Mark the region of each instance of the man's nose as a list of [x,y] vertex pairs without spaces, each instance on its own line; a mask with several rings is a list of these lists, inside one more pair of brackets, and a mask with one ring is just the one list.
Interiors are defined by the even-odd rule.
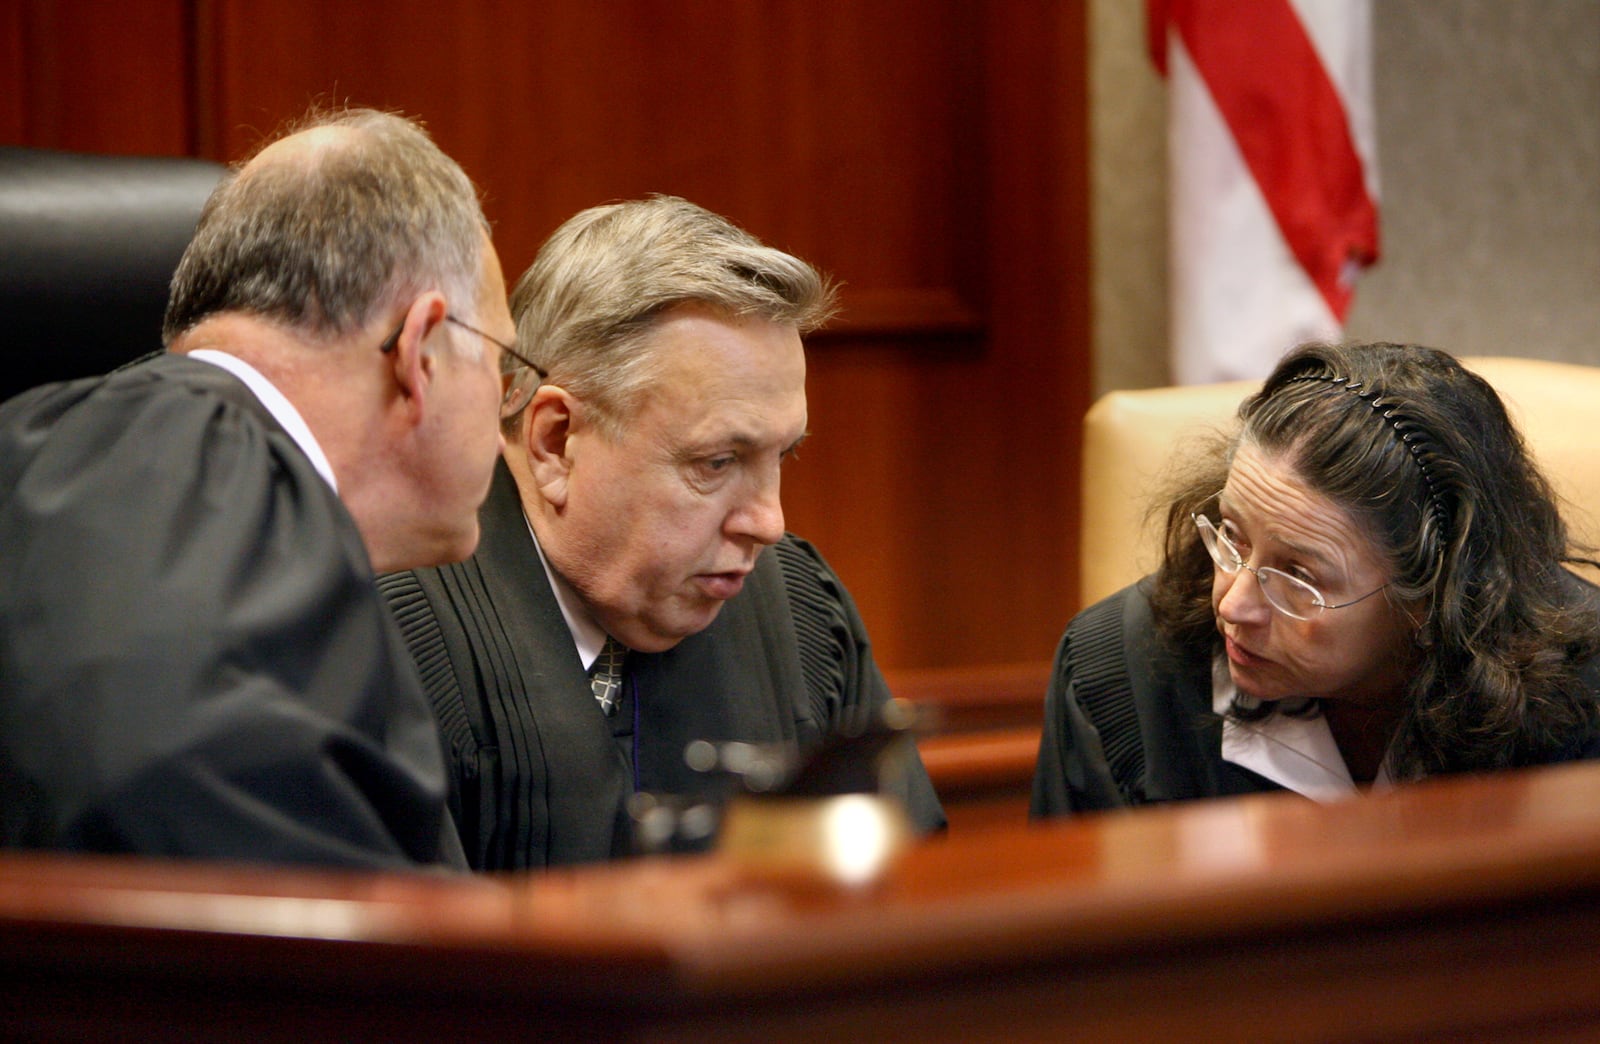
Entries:
[[759,481],[730,518],[730,527],[736,535],[747,537],[763,545],[775,545],[782,537],[785,530],[785,521],[780,498],[780,485],[778,475],[774,474]]

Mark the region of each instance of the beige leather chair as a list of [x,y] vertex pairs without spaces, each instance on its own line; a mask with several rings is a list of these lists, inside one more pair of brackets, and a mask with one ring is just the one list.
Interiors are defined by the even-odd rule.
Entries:
[[[1080,529],[1081,605],[1085,607],[1152,571],[1159,564],[1161,517],[1147,519],[1148,507],[1181,439],[1203,431],[1229,429],[1239,402],[1259,385],[1249,381],[1107,393],[1091,407],[1085,419],[1082,520]],[[1575,536],[1591,545],[1600,544],[1600,400],[1600,367],[1511,358],[1471,357],[1462,361],[1489,381],[1500,394],[1542,468],[1564,500],[1564,514]]]

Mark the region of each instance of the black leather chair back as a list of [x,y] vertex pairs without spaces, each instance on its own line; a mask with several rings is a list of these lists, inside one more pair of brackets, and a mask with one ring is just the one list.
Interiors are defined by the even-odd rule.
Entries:
[[16,147],[0,147],[0,382],[0,401],[36,384],[101,373],[161,347],[160,332],[172,272],[194,229],[201,207],[225,170],[221,165],[204,160],[96,155]]

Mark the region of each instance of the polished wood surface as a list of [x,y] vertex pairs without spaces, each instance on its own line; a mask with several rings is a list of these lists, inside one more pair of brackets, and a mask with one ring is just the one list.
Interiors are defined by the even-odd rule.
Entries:
[[1038,662],[961,667],[885,671],[885,677],[895,695],[915,704],[926,717],[927,732],[934,734],[975,732],[1018,727],[1039,727],[1042,721],[1044,698],[1053,665],[1043,660]]
[[451,880],[12,854],[0,859],[0,1013],[22,1039],[161,1029],[172,1038],[287,1039],[308,1034],[421,1039],[448,1029],[644,1040],[837,1039],[998,1040],[1065,1039],[1591,1039],[1600,1030],[1600,766],[1584,765],[1433,783],[1323,808],[1285,794],[1165,808],[929,842],[907,853],[880,882],[863,888],[755,874],[722,857],[640,862],[522,878]]
[[953,834],[1022,822],[1026,819],[1043,718],[1043,701],[1052,665],[1046,662],[892,671],[886,675],[893,693],[916,707],[922,720],[918,745],[924,764],[941,799]]

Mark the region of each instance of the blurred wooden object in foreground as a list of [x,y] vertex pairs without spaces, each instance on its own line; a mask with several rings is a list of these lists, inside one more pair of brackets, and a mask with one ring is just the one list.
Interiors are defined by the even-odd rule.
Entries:
[[912,848],[873,884],[850,887],[749,873],[727,856],[641,861],[521,878],[444,879],[22,854],[0,856],[0,1015],[7,1039],[443,1039],[460,1034],[694,1042],[797,1039],[957,1041],[1055,1039],[1580,1039],[1600,1032],[1600,765],[1576,765],[1484,778],[1445,780],[1325,807],[1280,794],[957,835]]

